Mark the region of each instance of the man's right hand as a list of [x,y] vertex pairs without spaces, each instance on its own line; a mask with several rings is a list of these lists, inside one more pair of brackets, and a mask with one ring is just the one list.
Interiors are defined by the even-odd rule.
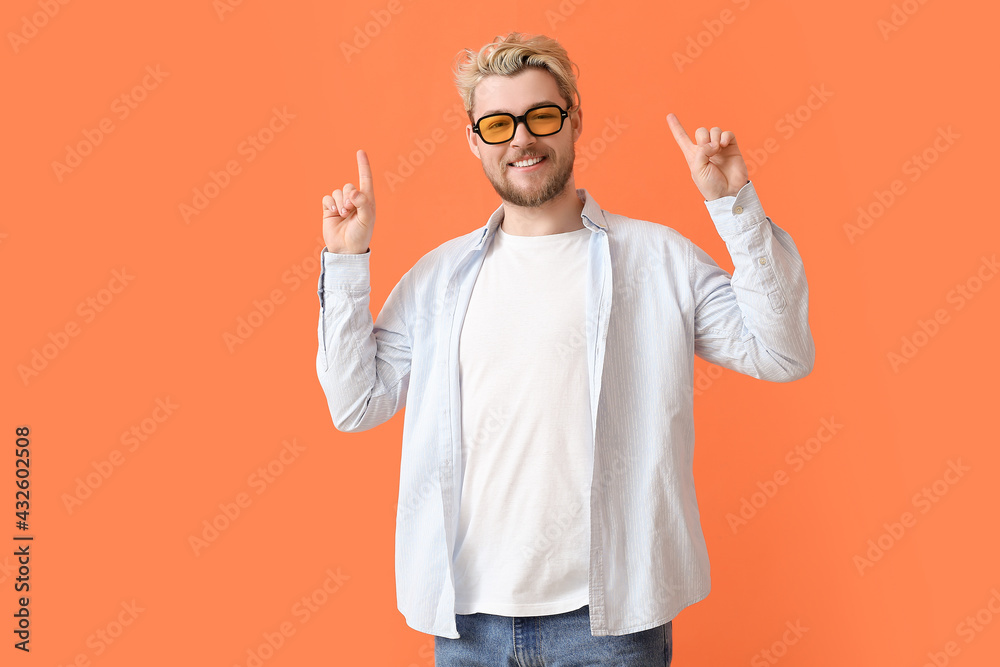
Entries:
[[340,254],[362,254],[368,251],[373,232],[375,217],[375,205],[372,174],[366,153],[360,148],[357,153],[360,188],[356,188],[350,183],[323,198],[323,236],[328,251]]

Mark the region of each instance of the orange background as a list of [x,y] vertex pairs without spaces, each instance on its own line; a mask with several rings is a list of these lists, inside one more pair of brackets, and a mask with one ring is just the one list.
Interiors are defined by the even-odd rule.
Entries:
[[[791,234],[806,264],[817,356],[814,372],[791,385],[762,382],[695,361],[711,381],[696,399],[696,477],[713,578],[710,597],[680,613],[674,624],[674,665],[762,664],[761,650],[777,650],[782,665],[923,665],[929,652],[962,667],[997,665],[1000,621],[986,606],[1000,583],[997,525],[996,332],[1000,280],[985,280],[960,309],[954,296],[1000,248],[992,197],[996,175],[995,7],[962,3],[720,1],[659,7],[630,0],[453,5],[433,0],[346,3],[245,1],[220,14],[219,3],[69,2],[33,33],[23,23],[42,10],[37,0],[4,4],[5,212],[0,225],[3,332],[1,524],[0,599],[3,664],[70,665],[81,654],[94,665],[239,665],[285,622],[295,630],[263,665],[432,665],[433,637],[410,629],[395,606],[393,539],[403,415],[365,434],[341,434],[333,428],[315,371],[322,196],[357,180],[356,149],[367,150],[375,175],[378,221],[372,245],[372,307],[376,314],[396,281],[425,251],[483,225],[499,201],[467,145],[450,68],[454,54],[512,30],[556,36],[579,66],[585,128],[577,148],[577,180],[608,210],[673,226],[731,270],[732,265],[664,119],[673,110],[688,130],[716,125],[733,130],[745,155],[768,155],[751,175],[768,216]],[[13,650],[14,440],[18,424],[31,427],[31,653]],[[726,519],[780,470],[788,480],[736,531]],[[189,541],[243,493],[252,502],[197,554]],[[917,521],[860,573],[856,560],[906,511]],[[188,222],[181,212],[231,159],[241,170]],[[818,434],[825,417],[844,426],[799,470],[785,456]],[[281,301],[245,341],[228,345],[225,336],[276,290]],[[53,166],[104,122],[114,126],[76,168],[59,176]],[[970,469],[922,512],[912,499],[958,461]],[[240,144],[269,124],[275,107],[295,115],[252,160]],[[895,179],[903,190],[853,243],[844,229],[881,196],[887,202]],[[250,478],[294,440],[302,450],[263,489]],[[66,498],[118,450],[118,463],[86,499],[67,507]],[[389,175],[433,136],[443,137],[402,182],[390,185]],[[305,620],[296,605],[323,585],[328,569],[342,579]],[[157,65],[164,75],[123,118],[121,101]],[[907,362],[894,368],[888,357],[922,329],[933,330]],[[96,633],[110,631],[132,601],[143,611],[108,645]],[[924,151],[936,159],[914,182],[905,165]],[[120,437],[145,421],[146,439],[131,452]],[[20,373],[45,346],[51,357],[35,376]],[[959,138],[935,155],[934,137],[949,126]],[[810,629],[781,651],[786,622]],[[811,86],[825,86],[830,99],[808,108]],[[977,613],[991,621],[970,634],[959,626]],[[609,120],[627,126],[605,144],[599,138]],[[178,406],[158,423],[157,398]],[[88,320],[87,298],[107,301]],[[356,40],[364,46],[348,58],[342,49]],[[895,12],[899,30],[879,31]],[[697,55],[678,67],[675,52]],[[123,288],[113,271],[133,276]],[[799,112],[798,128],[781,121]]]

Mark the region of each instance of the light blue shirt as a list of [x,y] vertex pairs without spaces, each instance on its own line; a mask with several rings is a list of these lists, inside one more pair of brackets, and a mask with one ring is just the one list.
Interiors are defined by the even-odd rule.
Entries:
[[[709,560],[700,522],[693,476],[694,417],[693,412],[694,354],[717,365],[764,380],[787,383],[810,373],[816,352],[808,322],[808,289],[802,261],[792,238],[766,216],[750,181],[735,195],[704,202],[734,262],[732,277],[686,237],[668,226],[605,212],[584,188],[576,191],[583,204],[582,223],[590,231],[585,325],[594,454],[590,515],[589,608],[592,635],[620,635],[652,628],[672,620],[682,609],[706,597],[710,589]],[[482,228],[443,243],[420,258],[393,288],[374,323],[370,309],[370,254],[322,253],[317,371],[337,431],[358,432],[383,424],[405,406],[395,538],[396,604],[411,628],[429,634],[456,639],[453,553],[459,518],[462,462],[458,343],[474,282],[504,212],[501,204]]]

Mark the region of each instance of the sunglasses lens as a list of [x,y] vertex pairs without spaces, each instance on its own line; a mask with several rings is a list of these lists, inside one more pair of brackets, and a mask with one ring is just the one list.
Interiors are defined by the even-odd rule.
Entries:
[[528,126],[532,133],[536,135],[546,135],[556,133],[561,129],[562,121],[560,110],[556,107],[544,107],[532,111],[527,117]]
[[[556,133],[561,129],[563,120],[560,107],[554,106],[548,106],[534,109],[527,114],[526,121],[529,131],[536,136],[544,136]],[[490,116],[479,120],[478,129],[483,140],[489,143],[502,143],[511,140],[515,133],[515,122],[508,114]]]
[[509,140],[513,135],[513,128],[514,124],[510,117],[506,116],[495,116],[482,119],[479,123],[479,130],[482,137],[486,142],[497,143]]

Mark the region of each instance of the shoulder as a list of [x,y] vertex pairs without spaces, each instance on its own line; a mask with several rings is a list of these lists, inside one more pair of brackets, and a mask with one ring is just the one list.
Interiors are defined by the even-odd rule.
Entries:
[[602,210],[607,226],[609,242],[620,247],[642,249],[652,243],[668,252],[687,252],[691,241],[679,231],[663,223],[631,217]]
[[433,284],[435,280],[451,274],[451,269],[471,250],[482,233],[482,227],[465,234],[445,241],[422,255],[414,264],[404,277],[416,281],[421,285]]

